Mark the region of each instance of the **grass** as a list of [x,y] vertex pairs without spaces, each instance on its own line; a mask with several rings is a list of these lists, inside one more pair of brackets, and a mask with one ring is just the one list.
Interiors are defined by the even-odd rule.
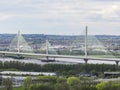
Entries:
[[13,88],[13,90],[23,90],[23,87],[16,87],[18,88]]

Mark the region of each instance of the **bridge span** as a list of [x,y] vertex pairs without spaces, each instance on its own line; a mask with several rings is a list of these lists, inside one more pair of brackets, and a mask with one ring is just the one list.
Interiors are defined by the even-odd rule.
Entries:
[[116,58],[100,58],[94,57],[90,57],[86,56],[88,57],[84,56],[75,56],[67,55],[63,55],[49,54],[45,54],[33,53],[29,53],[15,52],[10,52],[4,51],[0,51],[0,55],[1,54],[5,56],[7,54],[19,55],[17,56],[21,55],[32,56],[45,57],[48,61],[50,57],[51,58],[68,58],[75,59],[84,60],[87,65],[88,60],[92,60],[105,61],[113,61],[117,64],[115,65],[118,65],[120,61],[119,57],[118,59]]

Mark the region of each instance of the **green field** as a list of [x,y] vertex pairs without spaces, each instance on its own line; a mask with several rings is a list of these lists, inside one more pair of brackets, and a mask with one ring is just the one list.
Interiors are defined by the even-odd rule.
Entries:
[[17,88],[13,88],[13,90],[23,90],[23,87],[19,87]]

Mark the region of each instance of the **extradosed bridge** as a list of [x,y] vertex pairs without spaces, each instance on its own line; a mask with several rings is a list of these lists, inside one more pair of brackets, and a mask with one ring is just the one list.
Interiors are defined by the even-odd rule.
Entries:
[[[87,26],[86,25],[85,34],[85,45],[84,43],[85,46],[84,51],[85,55],[84,56],[80,56],[66,55],[62,55],[50,54],[48,53],[49,45],[48,46],[49,43],[47,39],[46,42],[46,54],[32,53],[33,52],[27,53],[20,52],[21,47],[20,44],[21,40],[19,39],[22,38],[20,34],[20,32],[18,32],[17,38],[17,42],[16,47],[17,45],[16,49],[17,47],[17,52],[11,51],[0,51],[0,54],[3,54],[5,57],[5,54],[18,55],[18,56],[21,55],[35,56],[40,57],[38,56],[43,57],[45,57],[48,61],[50,57],[51,58],[68,58],[75,59],[84,60],[87,65],[88,60],[92,60],[105,61],[114,61],[116,64],[117,66],[119,64],[120,60],[119,58],[102,58],[92,57],[88,56],[87,49],[87,45],[88,47],[87,42],[87,37],[88,39],[87,35],[88,37],[87,32],[88,34],[87,30]],[[25,45],[25,40],[24,43]],[[29,48],[31,47],[26,47]]]

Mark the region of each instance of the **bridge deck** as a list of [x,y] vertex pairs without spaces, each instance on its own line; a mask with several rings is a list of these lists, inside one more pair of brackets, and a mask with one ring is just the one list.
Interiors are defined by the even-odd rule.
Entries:
[[31,53],[23,53],[19,52],[21,53],[15,52],[10,52],[4,51],[0,51],[0,54],[9,54],[20,55],[24,55],[37,56],[49,57],[58,58],[69,58],[78,59],[89,60],[93,60],[106,61],[115,61],[119,62],[120,60],[119,58],[101,58],[91,57],[77,56],[65,55],[61,55],[49,54],[45,54]]

